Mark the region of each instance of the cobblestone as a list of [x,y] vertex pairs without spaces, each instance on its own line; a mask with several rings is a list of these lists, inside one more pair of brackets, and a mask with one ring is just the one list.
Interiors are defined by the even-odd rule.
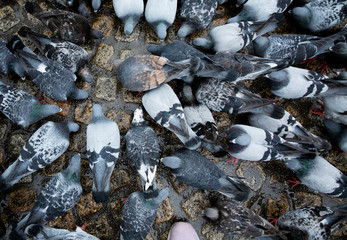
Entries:
[[96,84],[95,88],[96,88],[95,92],[95,96],[101,100],[112,101],[116,100],[117,82],[116,78],[100,77],[96,79]]
[[19,23],[20,23],[20,21],[19,19],[15,17],[15,13],[13,9],[9,6],[7,6],[5,7],[0,9],[0,31],[6,32],[10,29],[11,29]]
[[109,71],[111,71],[113,68],[113,62],[112,64],[111,59],[113,56],[115,51],[113,46],[108,44],[102,43],[98,46],[97,52],[95,55],[94,60],[93,60],[96,65]]

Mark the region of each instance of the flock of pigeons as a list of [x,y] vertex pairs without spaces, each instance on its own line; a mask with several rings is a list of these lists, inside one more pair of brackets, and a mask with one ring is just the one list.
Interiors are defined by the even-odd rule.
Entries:
[[[207,55],[183,41],[175,41],[166,45],[150,45],[147,50],[154,55],[136,55],[123,61],[115,60],[115,70],[124,87],[131,91],[146,91],[142,98],[142,104],[148,114],[160,125],[174,133],[185,147],[161,159],[162,163],[172,170],[172,174],[181,182],[200,189],[217,191],[229,198],[241,201],[247,200],[250,189],[237,177],[227,176],[213,163],[195,150],[203,146],[216,156],[228,154],[239,159],[253,161],[270,161],[280,159],[298,176],[301,182],[313,190],[340,198],[347,198],[347,176],[318,154],[331,150],[331,144],[326,140],[309,132],[284,108],[242,87],[238,82],[254,79],[264,74],[268,80],[269,88],[274,95],[284,99],[307,98],[321,98],[325,106],[325,126],[332,137],[343,151],[347,151],[346,105],[347,91],[347,77],[345,71],[333,79],[321,74],[292,66],[306,60],[328,52],[346,66],[346,27],[326,37],[300,34],[286,34],[261,37],[266,33],[274,30],[282,25],[285,19],[283,13],[289,7],[292,20],[301,27],[313,33],[318,33],[328,29],[345,19],[347,12],[347,0],[237,0],[237,5],[243,10],[226,24],[212,29],[206,38],[195,38],[192,45],[217,52],[212,55]],[[45,12],[36,2],[26,2],[25,10],[41,21],[58,38],[48,37],[23,26],[17,33],[31,41],[44,56],[36,54],[16,35],[5,41],[0,39],[0,73],[6,75],[13,73],[24,79],[27,74],[46,95],[58,101],[87,99],[89,93],[74,86],[78,75],[86,82],[92,82],[93,78],[88,69],[88,53],[77,44],[104,37],[101,32],[91,29],[86,18],[91,13],[83,0],[57,0],[56,2],[76,10],[81,14],[56,9]],[[284,213],[278,220],[279,230],[255,213],[229,199],[216,202],[216,207],[205,209],[205,215],[227,234],[249,237],[267,236],[272,239],[285,239],[293,237],[292,232],[304,239],[326,239],[337,223],[345,219],[347,212],[347,204],[331,207],[307,207]],[[154,222],[159,203],[169,195],[168,189],[157,190],[155,177],[161,154],[158,140],[154,131],[145,123],[142,106],[135,110],[130,129],[125,136],[127,153],[142,180],[143,190],[132,193],[123,206],[121,224],[121,239],[144,239]],[[10,239],[98,239],[77,228],[75,232],[47,227],[47,222],[55,219],[73,207],[80,199],[82,192],[80,181],[80,155],[76,154],[70,161],[70,165],[51,179],[40,193],[31,211],[11,230]],[[205,28],[210,24],[218,5],[227,2],[222,0],[181,0],[179,9],[176,0],[148,0],[145,8],[143,0],[113,0],[116,15],[124,22],[124,34],[130,35],[143,13],[160,39],[165,39],[167,28],[174,22],[177,8],[182,24],[177,34],[180,38]],[[57,122],[47,121],[31,136],[18,157],[0,176],[0,192],[10,188],[22,178],[50,164],[66,151],[69,145],[69,133],[79,131],[79,125],[73,122]],[[117,124],[104,116],[101,105],[93,104],[93,118],[87,128],[87,157],[93,173],[93,199],[97,202],[107,202],[110,189],[110,178],[118,158],[120,149],[120,135]],[[58,106],[41,104],[34,96],[0,82],[0,110],[8,118],[24,128],[61,110]],[[247,113],[250,125],[234,124],[229,128],[225,139],[221,140],[211,110],[233,114]],[[171,229],[169,239],[199,239],[194,230],[188,223],[176,223]],[[175,78],[184,81],[181,93],[177,95],[167,83]],[[238,53],[250,43],[253,47],[254,55]],[[102,0],[92,0],[92,7],[96,12],[102,4]]]

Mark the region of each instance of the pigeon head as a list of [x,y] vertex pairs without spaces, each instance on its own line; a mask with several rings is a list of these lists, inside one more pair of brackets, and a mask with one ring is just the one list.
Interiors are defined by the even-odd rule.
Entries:
[[103,118],[104,118],[104,116],[101,105],[97,104],[94,104],[93,107],[92,121],[90,122],[96,122],[98,119]]
[[268,74],[266,76],[270,81],[270,89],[273,90],[278,90],[286,86],[289,82],[288,74],[287,71],[283,70],[278,71]]
[[177,35],[179,38],[183,38],[190,34],[190,33],[194,32],[194,28],[188,23],[187,22],[183,22],[183,23],[180,28],[177,34]]
[[302,27],[305,28],[309,25],[312,19],[312,15],[310,9],[305,6],[301,7],[297,7],[293,8],[290,12],[295,21]]
[[171,156],[169,157],[165,157],[161,159],[162,162],[165,166],[170,168],[174,170],[174,169],[178,169],[183,167],[182,166],[183,163],[181,159],[175,156]]
[[193,40],[193,45],[206,49],[211,49],[213,46],[213,42],[210,40],[206,38],[197,38]]
[[143,124],[145,122],[143,116],[143,112],[142,107],[137,107],[139,108],[135,109],[133,119],[131,123],[131,124],[136,126],[139,125]]
[[240,152],[248,146],[251,142],[251,136],[245,131],[241,128],[237,126],[234,126],[230,128],[228,132],[227,138],[226,138],[228,146],[228,150],[232,153],[236,153]]
[[183,88],[182,93],[183,97],[182,102],[183,102],[186,103],[184,102],[190,103],[195,101],[195,98],[193,94],[192,89],[190,85],[185,85]]
[[124,24],[124,32],[126,36],[130,35],[133,31],[137,23],[138,23],[138,19],[136,17],[136,20],[133,16],[129,16],[124,22],[123,20]]
[[101,0],[92,0],[92,8],[93,8],[95,13],[98,11],[101,5]]
[[213,220],[217,220],[219,217],[219,210],[215,207],[211,208],[207,208],[205,211],[204,209],[204,215],[210,219]]
[[158,36],[161,40],[164,40],[167,34],[167,26],[164,22],[160,22],[158,23],[153,27]]
[[148,48],[146,49],[150,52],[155,55],[160,56],[163,51],[164,47],[165,46],[153,44],[149,44]]
[[80,89],[76,87],[72,88],[71,87],[71,91],[67,94],[67,97],[75,100],[79,100],[86,99],[88,96],[88,92],[84,90]]
[[253,47],[254,51],[257,56],[264,57],[267,49],[268,48],[270,43],[269,39],[265,37],[259,36],[253,42]]
[[79,182],[80,180],[80,167],[81,161],[80,154],[77,154],[73,156],[68,167],[62,172],[67,178],[68,179],[72,181]]
[[336,43],[333,47],[332,46],[329,50],[336,53],[342,53],[346,54],[347,52],[347,43],[345,42],[340,42]]
[[79,125],[73,122],[64,122],[61,124],[66,124],[69,131],[70,132],[77,132],[79,129]]
[[30,113],[27,123],[28,124],[39,121],[40,120],[56,113],[60,112],[62,109],[59,107],[55,105],[44,105],[38,102],[35,104],[34,104],[32,109],[33,109]]
[[160,202],[161,202],[168,197],[169,193],[169,191],[166,187],[165,189],[158,191],[157,189],[148,191],[142,192],[141,191],[137,192],[140,198],[142,198],[143,202],[147,207],[152,208],[158,208]]

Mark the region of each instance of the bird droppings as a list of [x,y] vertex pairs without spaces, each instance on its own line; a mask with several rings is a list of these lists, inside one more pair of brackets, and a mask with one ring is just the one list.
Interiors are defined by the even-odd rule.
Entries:
[[30,189],[25,189],[21,188],[10,193],[10,209],[15,212],[25,212],[30,210],[33,206],[36,199],[37,195],[35,191]]
[[0,9],[0,31],[6,32],[16,26],[20,21],[19,19],[15,17],[15,13],[13,9],[9,6],[7,6],[5,7]]
[[93,60],[94,63],[99,67],[107,70],[110,71],[113,69],[113,64],[111,60],[112,56],[113,57],[115,50],[113,46],[109,44],[101,43],[98,47],[97,51]]

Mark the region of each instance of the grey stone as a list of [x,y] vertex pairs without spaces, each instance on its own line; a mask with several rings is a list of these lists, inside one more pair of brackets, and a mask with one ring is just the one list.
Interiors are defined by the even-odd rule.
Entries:
[[201,232],[206,238],[208,240],[222,240],[224,237],[224,233],[220,232],[216,227],[216,226],[210,223],[208,223],[202,227]]
[[242,181],[250,188],[254,191],[258,191],[262,186],[265,180],[265,174],[262,169],[259,163],[258,162],[248,161],[242,161],[236,171],[236,175],[241,178],[241,182]]
[[159,205],[159,206],[156,217],[155,222],[157,224],[158,224],[169,221],[170,220],[174,217],[174,211],[170,202],[170,198],[166,198],[166,199],[162,201]]
[[92,106],[93,104],[89,101],[82,103],[78,105],[75,109],[75,121],[85,124],[89,124],[92,118]]
[[132,117],[131,115],[123,111],[117,112],[113,109],[106,113],[106,117],[107,117],[111,120],[117,123],[119,130],[121,134],[125,134],[130,128]]
[[5,6],[5,7],[0,9],[0,31],[6,32],[10,29],[11,29],[19,23],[20,21],[15,15],[15,13],[13,9],[9,6]]
[[140,24],[137,24],[133,31],[130,35],[126,36],[124,33],[124,29],[123,25],[118,26],[115,36],[115,40],[117,41],[124,42],[129,42],[138,41],[141,30],[140,32]]
[[119,59],[121,60],[125,60],[130,57],[133,56],[134,56],[134,52],[132,50],[128,49],[123,49],[119,51]]
[[23,147],[29,138],[30,136],[22,134],[23,133],[15,133],[10,136],[8,141],[6,142],[8,143],[7,148],[8,152],[12,154],[17,157],[19,156]]
[[199,218],[202,217],[202,211],[205,209],[209,207],[209,202],[205,195],[200,191],[199,191],[195,193],[189,198],[184,202],[182,204],[182,208],[189,218],[190,220],[195,221]]
[[0,140],[2,140],[5,136],[7,129],[7,124],[3,123],[0,123]]
[[86,132],[81,130],[76,133],[74,133],[70,134],[70,143],[68,149],[71,151],[82,152],[82,149],[84,149],[86,145]]
[[109,44],[102,43],[100,44],[99,45],[97,51],[94,57],[93,61],[98,67],[103,68],[109,71],[111,71],[113,68],[113,62],[112,64],[111,59],[113,56],[115,51],[113,46]]
[[144,92],[137,93],[135,92],[129,91],[125,88],[122,88],[123,100],[126,103],[141,103],[142,101],[142,97],[144,93]]
[[116,88],[117,81],[115,78],[99,77],[96,81],[95,92],[95,96],[100,99],[108,101],[114,101],[116,98]]
[[304,207],[313,206],[321,206],[322,204],[322,197],[319,195],[311,193],[303,192],[297,192],[294,197],[293,199],[294,204],[294,208],[297,209]]

